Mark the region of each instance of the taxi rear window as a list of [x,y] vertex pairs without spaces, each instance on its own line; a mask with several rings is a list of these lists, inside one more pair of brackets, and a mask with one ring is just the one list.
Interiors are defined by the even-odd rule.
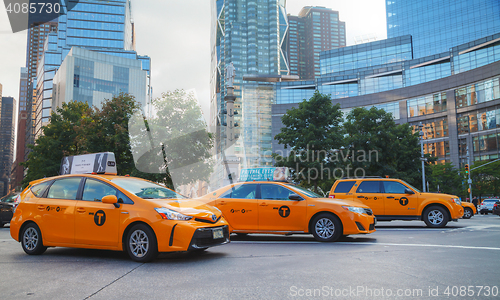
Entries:
[[334,193],[347,193],[350,191],[352,187],[355,183],[355,181],[343,181],[338,183],[334,191]]

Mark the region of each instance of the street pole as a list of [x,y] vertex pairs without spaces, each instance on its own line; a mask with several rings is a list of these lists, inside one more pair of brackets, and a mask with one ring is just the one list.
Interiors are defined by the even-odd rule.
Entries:
[[423,191],[425,194],[426,190],[425,169],[425,166],[424,161],[425,161],[423,145],[423,138],[424,134],[423,129],[423,125],[421,121],[419,124],[419,133],[421,145],[421,158],[420,158],[422,166],[422,185]]
[[471,186],[472,182],[470,172],[471,174],[470,167],[470,160],[469,149],[467,146],[467,156],[469,168],[468,177],[469,194],[469,201],[472,202],[472,188]]

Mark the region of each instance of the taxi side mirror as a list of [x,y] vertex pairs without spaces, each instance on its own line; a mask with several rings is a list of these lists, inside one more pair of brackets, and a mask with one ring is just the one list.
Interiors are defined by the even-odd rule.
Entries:
[[120,205],[118,204],[118,200],[116,196],[114,195],[106,195],[108,196],[104,196],[101,200],[102,203],[106,203],[113,204],[117,209]]
[[414,194],[414,193],[411,189],[407,188],[405,190],[405,194]]
[[300,195],[296,194],[290,194],[288,198],[291,200],[299,201],[304,200]]

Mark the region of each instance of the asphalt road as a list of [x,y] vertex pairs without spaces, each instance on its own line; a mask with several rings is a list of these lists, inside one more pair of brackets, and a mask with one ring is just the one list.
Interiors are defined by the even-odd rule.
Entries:
[[496,299],[500,299],[500,217],[491,215],[476,215],[472,219],[451,223],[445,229],[429,229],[420,221],[378,223],[377,232],[364,236],[350,236],[337,243],[318,243],[309,235],[294,236],[252,235],[242,239],[233,235],[231,244],[212,248],[200,255],[188,254],[164,254],[152,263],[142,264],[130,261],[127,255],[120,252],[63,248],[50,248],[42,256],[28,256],[22,250],[20,244],[11,239],[8,228],[0,229],[0,299],[311,299]]

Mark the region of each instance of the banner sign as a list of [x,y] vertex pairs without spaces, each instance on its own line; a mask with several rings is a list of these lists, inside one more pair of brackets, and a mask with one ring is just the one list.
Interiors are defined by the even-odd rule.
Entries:
[[254,168],[242,169],[240,173],[239,181],[286,181],[289,176],[289,169],[285,167],[264,167],[262,168]]
[[98,153],[63,157],[60,170],[60,175],[73,174],[92,174],[90,173],[107,174],[116,175],[117,173],[116,163],[114,153],[110,152],[105,152],[101,153]]

